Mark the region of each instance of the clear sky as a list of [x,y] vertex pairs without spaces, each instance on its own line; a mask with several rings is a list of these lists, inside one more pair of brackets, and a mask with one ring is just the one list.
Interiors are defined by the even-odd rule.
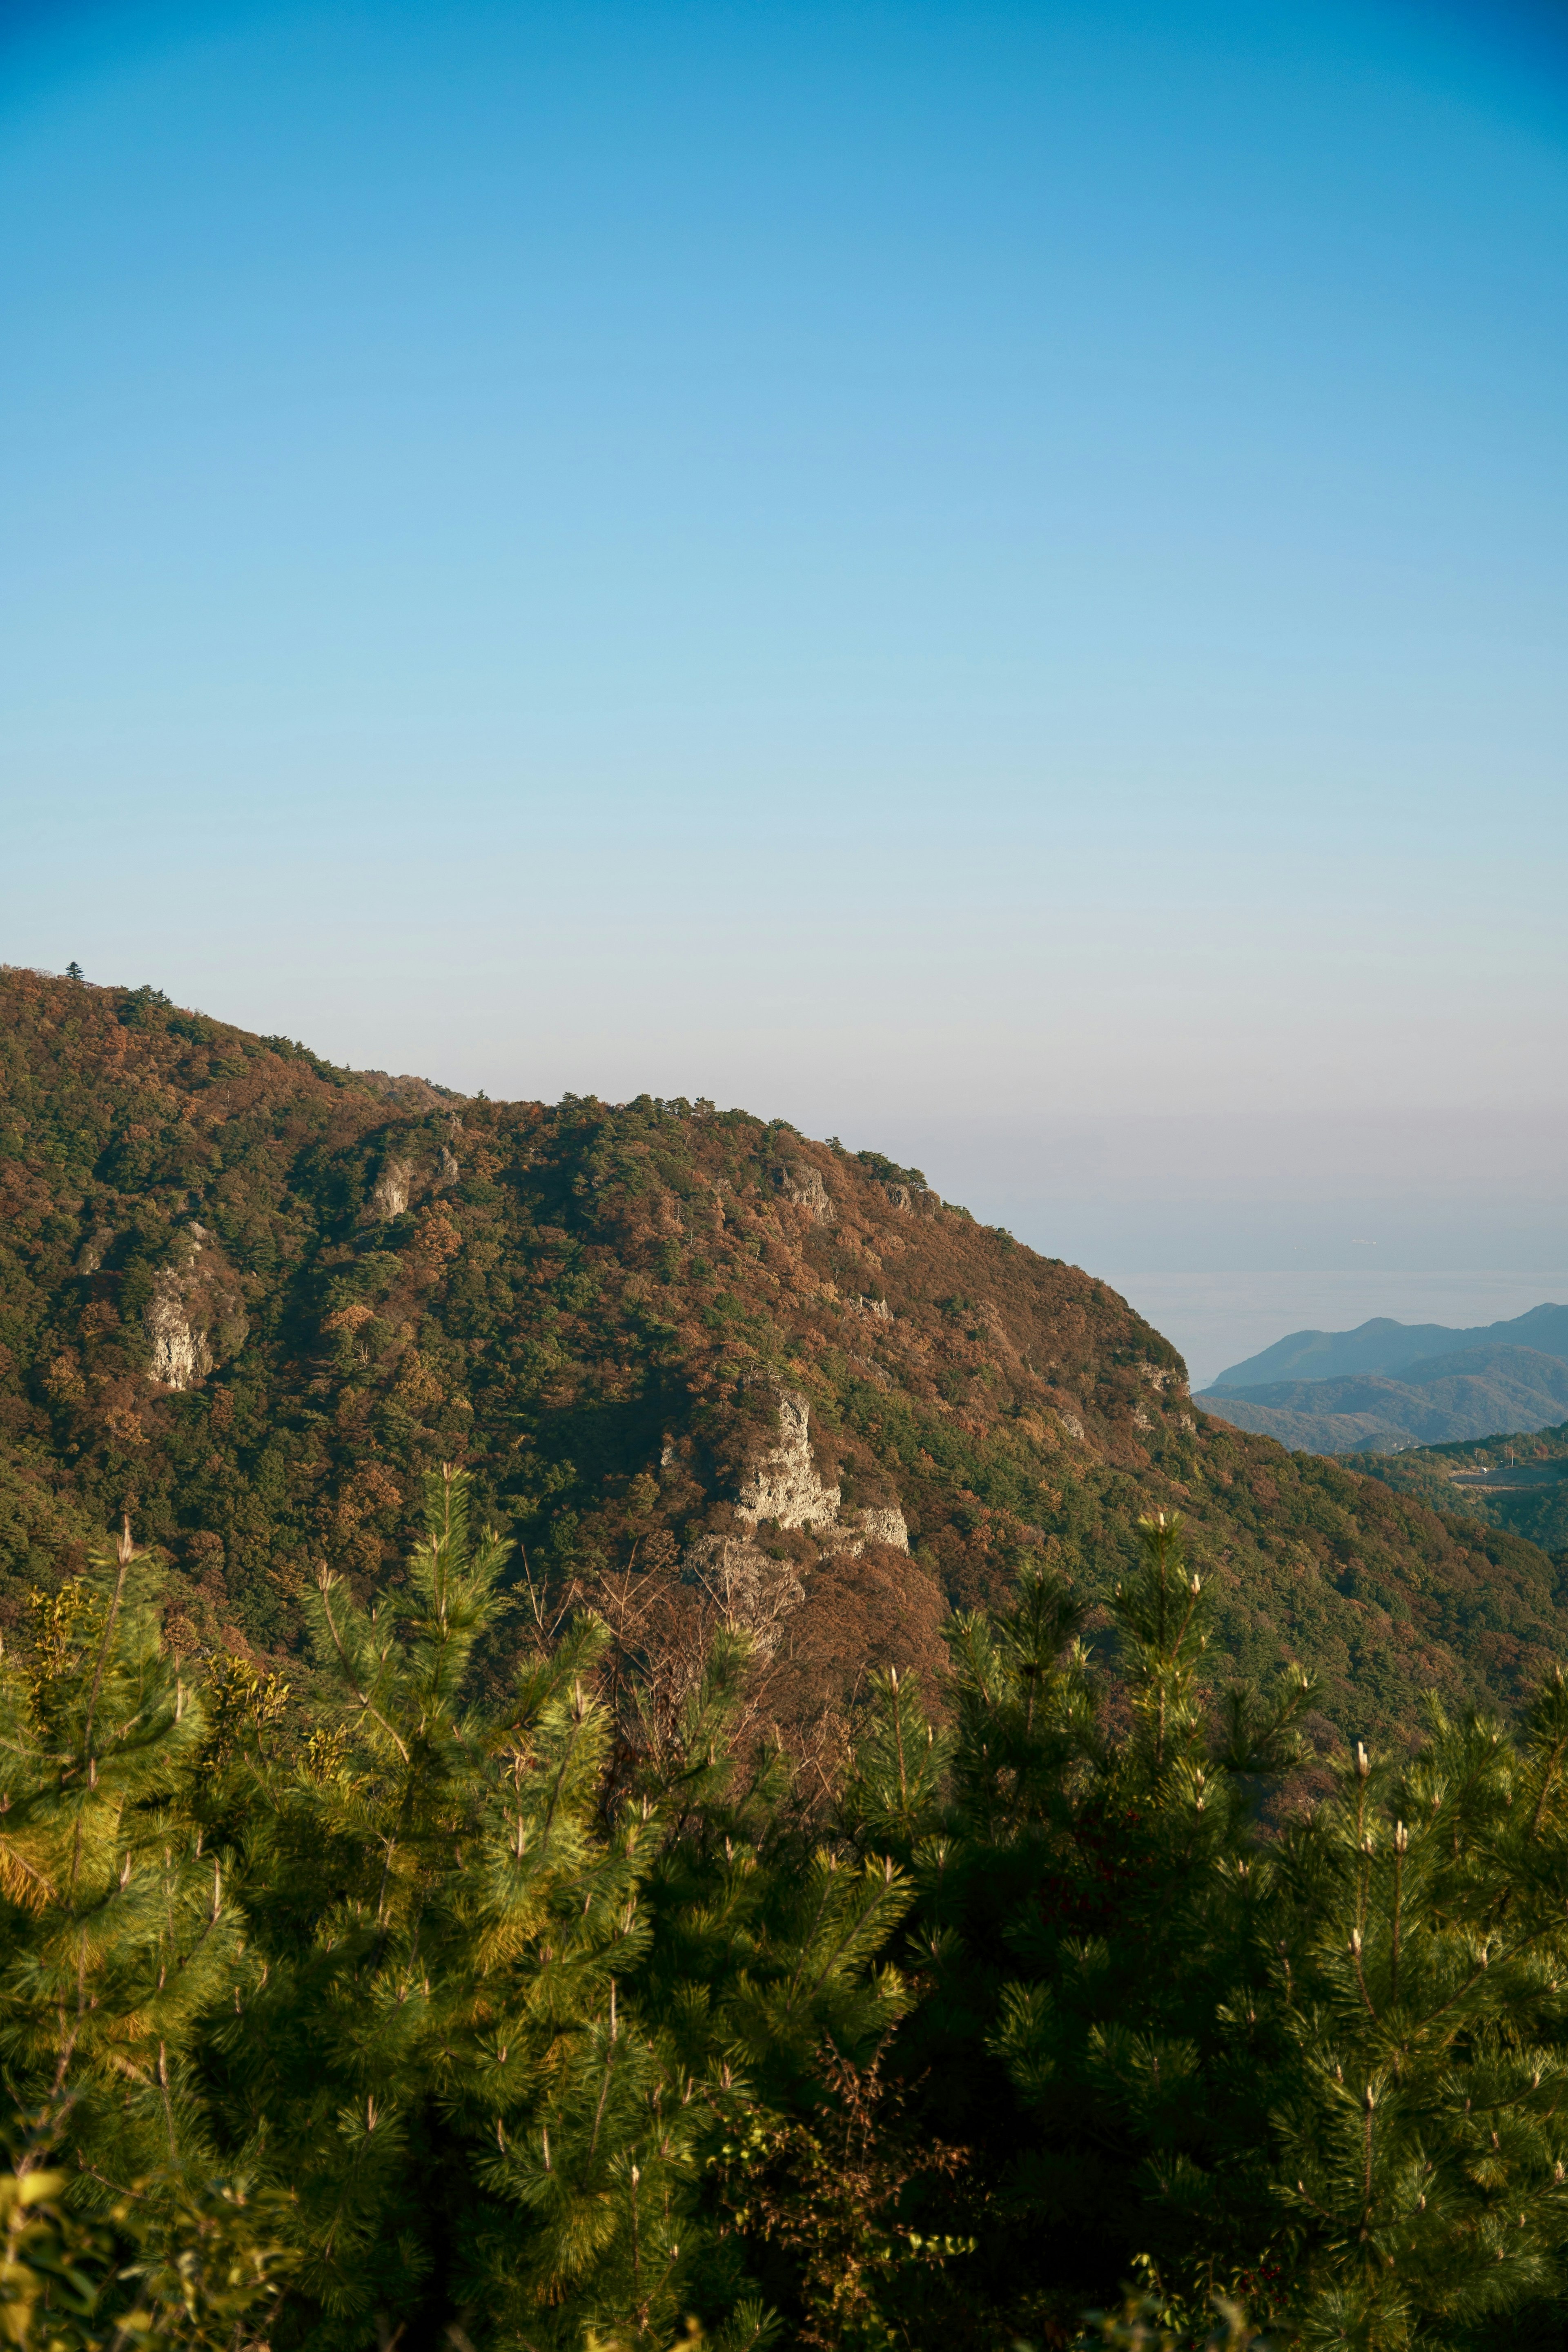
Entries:
[[1563,1079],[1568,793],[1568,44],[1561,11],[1275,3],[836,5],[205,4],[9,8],[0,52],[0,691],[4,698],[0,953],[138,983],[358,1065],[411,1068],[494,1095],[700,1093],[919,1161],[942,1191],[1098,1269],[1384,1266],[1524,1268],[1568,1264]]

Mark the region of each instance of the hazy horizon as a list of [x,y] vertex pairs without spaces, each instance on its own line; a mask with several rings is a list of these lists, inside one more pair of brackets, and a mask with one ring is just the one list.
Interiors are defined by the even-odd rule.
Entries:
[[1372,5],[717,7],[138,4],[18,11],[0,32],[0,191],[17,227],[0,267],[12,355],[0,393],[0,685],[8,748],[0,952],[168,992],[354,1066],[415,1069],[492,1096],[704,1094],[924,1165],[942,1192],[1105,1275],[1519,1273],[1568,1263],[1563,1092],[1568,622],[1568,41],[1548,11]]

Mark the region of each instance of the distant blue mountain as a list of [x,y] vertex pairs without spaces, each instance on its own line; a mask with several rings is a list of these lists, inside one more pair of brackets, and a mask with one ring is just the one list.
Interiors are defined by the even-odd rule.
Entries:
[[1400,1375],[1425,1360],[1503,1347],[1568,1360],[1568,1307],[1544,1304],[1515,1318],[1465,1329],[1434,1324],[1408,1326],[1386,1318],[1374,1318],[1348,1332],[1301,1330],[1221,1373],[1204,1393],[1216,1397],[1286,1381],[1312,1382],[1365,1375]]
[[1381,1452],[1534,1431],[1561,1423],[1568,1408],[1568,1360],[1539,1350],[1506,1346],[1488,1346],[1418,1360],[1395,1377],[1376,1371],[1318,1380],[1279,1381],[1204,1396],[1203,1402],[1215,1417],[1278,1440],[1294,1450],[1324,1454]]

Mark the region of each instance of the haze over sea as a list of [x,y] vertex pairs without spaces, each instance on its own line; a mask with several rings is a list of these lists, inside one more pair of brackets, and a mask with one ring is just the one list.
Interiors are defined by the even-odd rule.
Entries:
[[1098,1268],[1136,1309],[1183,1349],[1194,1390],[1292,1331],[1305,1329],[1347,1330],[1381,1316],[1406,1324],[1435,1322],[1463,1329],[1513,1318],[1542,1303],[1568,1303],[1568,1273],[1340,1272],[1238,1272],[1131,1273]]

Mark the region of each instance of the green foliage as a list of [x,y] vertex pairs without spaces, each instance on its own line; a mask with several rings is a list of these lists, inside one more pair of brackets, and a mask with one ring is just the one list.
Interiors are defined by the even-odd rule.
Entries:
[[23,2166],[0,2179],[0,2341],[22,2352],[263,2352],[265,2328],[275,2316],[288,2255],[268,2235],[282,2200],[248,2196],[243,2184],[212,2183],[195,2187],[175,2177],[142,2183],[113,2205],[107,2227],[86,2223],[66,2205],[67,2175]]
[[1401,1453],[1347,1456],[1358,1472],[1375,1478],[1403,1496],[1416,1498],[1434,1509],[1458,1514],[1485,1527],[1524,1538],[1552,1555],[1560,1579],[1568,1550],[1568,1423],[1538,1431],[1505,1433],[1481,1440],[1410,1448]]
[[725,2143],[711,2160],[732,2226],[749,2239],[786,2257],[798,2280],[799,2317],[792,2340],[825,2352],[879,2352],[921,2342],[921,2295],[930,2273],[973,2252],[973,2237],[923,2233],[902,2216],[906,2190],[924,2177],[950,2179],[963,2168],[964,2152],[910,2134],[902,2120],[902,2092],[884,2080],[881,2052],[861,2067],[828,2048],[820,2054],[820,2106],[810,2118],[752,2116],[739,2141]]
[[[1325,2345],[1489,2344],[1560,2307],[1568,2243],[1568,2128],[1560,2118],[1568,2057],[1568,1685],[1552,1677],[1511,1741],[1493,1719],[1432,1707],[1428,1739],[1416,1756],[1378,1760],[1359,1745],[1318,1802],[1261,1833],[1260,1802],[1291,1773],[1311,1684],[1289,1673],[1268,1696],[1233,1688],[1213,1706],[1199,1688],[1208,1610],[1171,1521],[1145,1521],[1143,1566],[1116,1591],[1124,1729],[1110,1730],[1065,1589],[1027,1580],[1010,1615],[953,1625],[957,1740],[945,1803],[925,1808],[912,1862],[919,1892],[904,1949],[925,1993],[899,2045],[931,2130],[972,2144],[979,2179],[983,2321],[995,2335],[1060,2326],[1094,2296],[1093,2282],[1143,2272],[1160,2289],[1159,2327],[1135,2298],[1109,2340],[1204,2342],[1217,2297],[1286,2336]],[[908,1837],[887,1759],[913,1741],[910,1693],[882,1689],[879,1727],[848,1793],[867,1847]]]
[[[288,2277],[272,2341],[355,2347],[378,2330],[479,2325],[487,2341],[579,2346],[588,2326],[636,2347],[668,2340],[694,2298],[720,2319],[746,2304],[744,2262],[702,2221],[704,2152],[753,2099],[749,2067],[784,2112],[810,2087],[816,2048],[871,2048],[908,2005],[897,1970],[874,1965],[908,1901],[897,1871],[806,1845],[780,1820],[785,1790],[776,1759],[733,1787],[726,1738],[744,1679],[745,1645],[721,1638],[658,1756],[617,1781],[612,1769],[613,1717],[595,1688],[607,1629],[589,1617],[532,1653],[498,1708],[475,1704],[477,1647],[507,1608],[504,1543],[470,1527],[468,1482],[451,1471],[430,1480],[426,1536],[395,1602],[367,1609],[327,1570],[310,1598],[324,1702],[306,1738],[283,1721],[285,1693],[246,1660],[216,1660],[202,1695],[185,1684],[157,1634],[154,1564],[129,1540],[37,1610],[31,1657],[5,1681],[0,1799],[6,2091],[33,2146],[63,2156],[72,2213],[100,2231],[82,2257],[82,2321],[134,2292],[218,2319],[241,2290],[264,2301]],[[242,2208],[278,2230],[277,2256],[217,2226]]]
[[[127,993],[8,973],[0,1045],[0,2053],[19,2170],[59,2184],[12,2200],[14,2341],[113,2342],[116,2333],[354,2352],[376,2339],[653,2351],[697,2325],[712,2344],[1065,2341],[1099,2308],[1099,2341],[1274,2340],[1479,2347],[1562,2333],[1568,1833],[1556,1564],[1508,1531],[1192,1413],[1173,1350],[1101,1287],[909,1191],[914,1178],[704,1102],[461,1106]],[[777,1436],[780,1386],[809,1402],[816,1467],[845,1497],[835,1548],[739,1517],[741,1484]],[[700,1600],[730,1554],[805,1593],[771,1660]],[[157,1328],[200,1337],[212,1361],[184,1390],[151,1377]],[[84,1535],[130,1507],[145,1539],[100,1556]]]
[[1402,2352],[1550,2336],[1568,2305],[1568,1685],[1550,1676],[1517,1727],[1434,1702],[1415,1750],[1351,1749],[1305,1801],[1300,1730],[1314,1695],[1302,1673],[1206,1695],[1210,1602],[1171,1517],[1144,1518],[1139,1565],[1112,1591],[1119,1671],[1108,1682],[1083,1643],[1084,1604],[1058,1574],[1027,1567],[1007,1611],[955,1617],[942,1724],[911,1674],[879,1674],[829,1815],[805,1809],[776,1743],[736,1740],[755,1664],[744,1639],[719,1627],[672,1702],[646,1687],[600,1617],[536,1622],[499,1698],[480,1659],[510,1610],[506,1542],[474,1523],[470,1482],[450,1470],[427,1482],[426,1531],[395,1596],[369,1604],[326,1568],[310,1598],[318,1665],[308,1713],[251,1660],[219,1655],[190,1684],[159,1634],[159,1566],[125,1536],[33,1610],[32,1639],[0,1686],[0,2053],[17,2164],[0,2189],[0,2318],[16,2346],[358,2347],[386,2338],[654,2352],[699,2323],[715,2347],[883,2347],[1066,2340],[1098,2308],[1087,2342],[1180,2347],[1270,2340]]

